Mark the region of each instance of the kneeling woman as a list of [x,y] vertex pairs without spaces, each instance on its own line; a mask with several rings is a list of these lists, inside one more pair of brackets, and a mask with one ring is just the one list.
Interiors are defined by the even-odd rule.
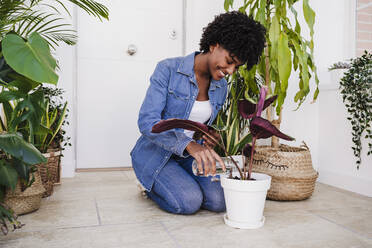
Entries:
[[[150,80],[150,84],[139,113],[138,125],[141,135],[131,153],[133,168],[138,179],[144,187],[149,198],[158,204],[160,208],[172,213],[185,214],[193,214],[201,208],[217,212],[225,211],[225,202],[222,188],[219,181],[212,181],[207,177],[198,177],[193,175],[191,165],[194,159],[199,163],[204,163],[204,173],[215,172],[216,161],[223,162],[213,149],[214,145],[212,141],[205,137],[203,142],[195,142],[192,132],[179,129],[175,129],[156,134],[151,132],[153,126],[162,119],[179,118],[212,124],[227,97],[227,83],[224,76],[233,74],[238,67],[246,63],[248,68],[256,64],[263,50],[265,41],[265,30],[263,26],[244,14],[237,12],[228,12],[215,17],[214,21],[205,28],[200,43],[200,52],[195,52],[184,57],[170,58],[159,62]],[[218,139],[218,134],[212,134]]]

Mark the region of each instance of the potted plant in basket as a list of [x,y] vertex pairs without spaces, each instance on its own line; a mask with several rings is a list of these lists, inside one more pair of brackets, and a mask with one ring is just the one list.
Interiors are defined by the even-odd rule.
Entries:
[[[270,93],[278,96],[273,105],[267,108],[267,119],[279,129],[282,121],[283,106],[286,98],[289,79],[293,69],[299,71],[298,90],[294,97],[294,101],[298,103],[297,110],[310,92],[310,86],[313,80],[315,87],[313,101],[317,99],[319,91],[318,86],[319,82],[316,71],[313,55],[314,42],[313,41],[315,13],[309,4],[309,0],[278,0],[274,1],[244,0],[243,4],[239,7],[239,11],[252,16],[267,29],[266,38],[267,43],[258,65],[252,68],[248,73],[262,77]],[[256,146],[256,157],[253,162],[253,170],[272,175],[272,186],[268,193],[268,198],[275,200],[301,200],[310,197],[314,189],[318,173],[313,169],[310,152],[305,143],[303,147],[292,147],[279,144],[278,138],[274,136],[271,139],[271,146]],[[298,15],[295,6],[302,3],[303,14],[310,33],[310,39],[305,39],[300,32],[302,28],[298,21]],[[246,86],[245,99],[253,91],[255,86],[250,77],[245,77],[244,82]],[[224,5],[226,11],[233,7],[234,0],[225,0]],[[271,161],[273,157],[281,157],[276,161]],[[291,13],[294,18],[289,18]],[[292,159],[296,157],[301,159]]]
[[246,143],[242,154],[248,158],[241,169],[238,164],[227,151],[223,143],[217,141],[209,132],[213,128],[204,124],[188,120],[174,119],[162,120],[153,126],[152,132],[158,133],[175,128],[181,128],[197,132],[202,133],[212,139],[225,153],[231,159],[236,169],[235,173],[230,170],[230,176],[222,176],[221,180],[221,184],[224,190],[227,212],[224,217],[225,223],[230,226],[238,228],[260,228],[264,223],[263,211],[267,191],[270,187],[271,177],[267,175],[259,173],[252,173],[253,157],[256,140],[262,138],[267,138],[274,135],[287,140],[293,140],[293,138],[282,133],[273,125],[268,121],[261,117],[262,111],[272,103],[276,99],[276,95],[265,100],[268,91],[267,87],[263,86],[260,91],[260,97],[257,105],[244,101],[239,103],[239,111],[243,118],[248,119],[250,124],[249,129],[252,135],[252,145]]
[[25,141],[20,134],[14,133],[0,132],[0,227],[2,232],[6,235],[8,232],[8,223],[12,225],[14,229],[20,228],[25,224],[21,224],[17,219],[17,215],[27,213],[38,209],[40,206],[42,195],[45,190],[42,185],[40,177],[33,165],[39,163],[46,161],[45,157],[30,143]]
[[63,102],[62,93],[63,95],[63,90],[58,88],[45,87],[41,87],[45,97],[43,104],[45,110],[41,118],[41,124],[45,127],[49,129],[50,132],[34,134],[34,140],[35,146],[47,159],[47,163],[42,163],[37,165],[40,174],[46,191],[44,197],[52,195],[54,184],[60,184],[61,168],[60,162],[62,154],[63,146],[70,145],[69,141],[70,137],[65,137],[65,131],[61,129],[64,124],[68,124],[65,119],[67,115],[67,102]]
[[[60,129],[65,116],[66,107],[55,110],[44,97],[46,92],[41,84],[57,84],[58,80],[57,69],[57,62],[51,54],[51,49],[55,49],[62,42],[73,46],[76,42],[75,30],[70,29],[71,24],[63,22],[65,18],[61,18],[61,11],[65,11],[70,14],[63,2],[69,2],[77,6],[95,17],[108,19],[108,9],[102,4],[89,0],[83,0],[47,1],[43,0],[31,1],[19,1],[5,0],[0,6],[0,21],[1,25],[0,34],[0,80],[2,92],[2,103],[9,113],[10,107],[14,107],[14,115],[5,117],[9,120],[9,126],[21,133],[26,140],[34,145],[44,153],[61,138],[62,133]],[[43,170],[42,176],[45,183],[51,174],[51,180],[46,187],[50,189],[59,178],[59,171],[58,167],[60,155],[58,151],[57,153],[47,154],[48,160],[53,160],[56,168],[55,170]],[[32,116],[26,122],[25,116]]]

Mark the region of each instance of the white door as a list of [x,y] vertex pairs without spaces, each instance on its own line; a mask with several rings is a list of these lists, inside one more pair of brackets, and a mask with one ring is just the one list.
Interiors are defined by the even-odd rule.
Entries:
[[[101,22],[85,13],[79,12],[77,27],[79,39],[77,51],[77,168],[131,167],[130,152],[140,134],[137,125],[138,112],[148,86],[150,77],[158,61],[165,58],[178,56],[182,56],[182,0],[144,0],[140,1],[118,0],[100,0],[110,9],[110,20]],[[137,52],[131,56],[126,52],[131,44]]]

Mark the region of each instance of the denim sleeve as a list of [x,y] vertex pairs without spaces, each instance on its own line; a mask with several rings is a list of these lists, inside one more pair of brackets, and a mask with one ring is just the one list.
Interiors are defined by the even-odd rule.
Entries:
[[186,147],[193,139],[185,135],[183,131],[173,129],[171,130],[160,133],[151,133],[152,126],[161,120],[161,116],[162,112],[165,108],[168,90],[168,86],[170,77],[170,70],[165,64],[165,62],[159,62],[153,74],[150,79],[150,85],[147,91],[146,95],[139,112],[138,124],[140,132],[154,143],[159,146],[181,157],[186,157],[189,155],[185,150]]

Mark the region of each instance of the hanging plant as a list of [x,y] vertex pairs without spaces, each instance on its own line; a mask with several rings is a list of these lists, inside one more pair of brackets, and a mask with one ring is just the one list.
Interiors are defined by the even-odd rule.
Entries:
[[344,75],[340,82],[340,88],[343,100],[349,114],[347,118],[351,123],[352,127],[352,140],[353,144],[352,149],[357,160],[356,162],[358,170],[361,163],[362,142],[361,142],[363,135],[368,142],[368,147],[367,156],[372,154],[372,130],[371,126],[372,122],[372,54],[366,51],[362,56],[352,60],[349,69]]

